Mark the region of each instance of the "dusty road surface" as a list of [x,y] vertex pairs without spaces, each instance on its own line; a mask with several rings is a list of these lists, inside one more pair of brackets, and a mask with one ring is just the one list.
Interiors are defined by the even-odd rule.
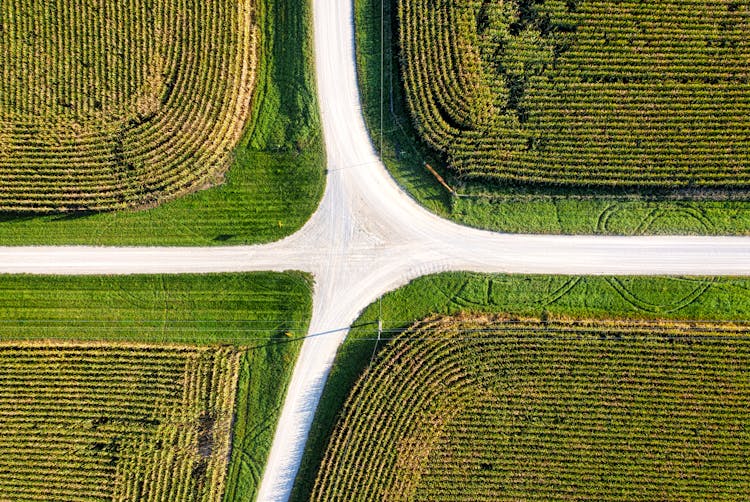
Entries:
[[0,273],[102,274],[163,273],[275,270],[301,270],[313,273],[316,281],[310,333],[327,335],[307,338],[297,361],[257,500],[282,502],[288,498],[322,387],[338,347],[358,313],[380,295],[424,274],[450,270],[497,272],[583,274],[645,274],[750,275],[750,239],[725,237],[606,237],[505,235],[471,229],[445,221],[421,208],[395,185],[373,151],[361,114],[355,75],[351,0],[314,0],[317,76],[329,171],[326,190],[319,209],[298,233],[269,245],[216,248],[144,248],[50,247],[0,248]]

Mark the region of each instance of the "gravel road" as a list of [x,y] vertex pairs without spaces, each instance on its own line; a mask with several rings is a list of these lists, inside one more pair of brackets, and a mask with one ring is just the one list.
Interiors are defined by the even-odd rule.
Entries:
[[329,333],[306,339],[295,368],[260,489],[258,501],[287,501],[321,391],[338,347],[358,313],[379,296],[425,274],[451,270],[524,273],[750,275],[750,239],[733,237],[619,237],[507,235],[475,230],[445,221],[421,208],[395,184],[375,154],[361,114],[355,73],[351,0],[314,0],[315,43],[319,96],[328,160],[327,188],[318,210],[298,233],[275,243],[258,246],[195,248],[24,247],[0,248],[0,273],[103,274],[209,272],[271,270],[301,270],[313,273],[316,280],[310,334]]

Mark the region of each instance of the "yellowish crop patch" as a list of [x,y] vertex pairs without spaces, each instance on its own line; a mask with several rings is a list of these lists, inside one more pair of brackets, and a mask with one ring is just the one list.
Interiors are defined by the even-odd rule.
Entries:
[[0,363],[4,371],[0,383],[0,435],[3,453],[0,463],[0,491],[6,499],[29,500],[42,497],[46,500],[220,500],[223,494],[230,447],[231,428],[241,352],[231,348],[175,346],[122,345],[62,342],[21,342],[0,345]]
[[0,5],[0,167],[0,210],[15,211],[105,210],[149,206],[221,181],[250,114],[250,101],[256,70],[257,26],[252,0],[203,2],[195,0],[70,1],[11,0]]
[[417,323],[388,342],[353,387],[332,434],[313,491],[312,500],[598,500],[667,499],[671,500],[746,499],[750,496],[746,460],[750,447],[749,381],[750,343],[745,324],[674,321],[540,320],[491,314],[465,314],[455,317],[432,317]]
[[461,176],[476,179],[582,186],[676,188],[712,187],[737,188],[750,185],[750,143],[747,135],[750,87],[748,32],[750,28],[750,4],[745,0],[692,0],[676,2],[645,2],[638,0],[444,0],[398,0],[398,31],[402,77],[408,108],[419,135]]

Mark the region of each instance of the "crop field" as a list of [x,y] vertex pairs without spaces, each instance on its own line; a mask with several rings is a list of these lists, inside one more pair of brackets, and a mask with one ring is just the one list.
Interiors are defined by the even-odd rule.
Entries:
[[[79,211],[63,213],[25,213],[17,211],[0,212],[0,242],[9,245],[155,245],[208,246],[259,243],[277,240],[294,232],[308,220],[323,194],[325,164],[313,70],[311,4],[289,0],[253,2],[253,22],[258,26],[257,64],[249,117],[244,133],[232,155],[232,162],[221,185],[189,194],[147,209],[116,211]],[[236,4],[220,2],[233,8]]]
[[747,368],[750,361],[750,339],[746,325],[726,323],[585,320],[539,320],[499,315],[465,315],[455,317],[431,316],[390,340],[354,386],[331,438],[313,492],[313,500],[582,500],[668,500],[747,499],[750,495],[750,475],[746,468],[750,445],[750,381]]
[[639,0],[512,0],[508,1],[470,0],[398,0],[398,39],[405,98],[418,133],[461,177],[550,184],[632,187],[686,188],[701,187],[738,188],[750,185],[750,123],[750,46],[747,35],[750,30],[750,3],[744,0],[695,0],[676,2],[643,2]]
[[0,460],[0,492],[6,500],[220,500],[223,495],[230,444],[230,435],[241,352],[230,348],[199,348],[182,346],[115,345],[3,342],[0,346],[0,438],[3,454]]
[[[726,325],[731,320],[750,320],[750,282],[747,278],[687,277],[621,277],[487,274],[450,272],[421,277],[403,287],[389,293],[363,310],[338,352],[324,389],[310,433],[292,495],[291,502],[302,502],[310,499],[331,436],[335,434],[346,402],[361,376],[371,370],[374,355],[387,344],[378,338],[378,325],[382,326],[382,339],[391,339],[409,329],[419,320],[436,316],[467,316],[547,320],[588,319],[592,322],[611,323],[616,319],[639,323],[667,322],[685,325],[701,319],[700,325]],[[735,321],[737,325],[747,326],[747,322]]]
[[35,212],[70,210],[105,210],[149,206],[219,182],[232,160],[232,154],[250,115],[250,99],[254,85],[258,34],[252,0],[207,2],[188,0],[110,2],[105,0],[75,1],[10,0],[0,3],[0,151],[0,210]]
[[0,500],[222,500],[226,502],[252,500],[263,471],[285,392],[310,316],[312,279],[303,273],[263,273],[105,276],[52,276],[0,275],[0,444]]

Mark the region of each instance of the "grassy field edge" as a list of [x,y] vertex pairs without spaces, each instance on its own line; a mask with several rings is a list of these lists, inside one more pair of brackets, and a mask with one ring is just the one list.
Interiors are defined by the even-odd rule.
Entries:
[[618,277],[485,274],[450,272],[420,278],[401,288],[389,293],[363,310],[338,352],[321,397],[307,441],[303,458],[291,497],[292,502],[306,502],[311,494],[319,466],[342,406],[357,379],[371,362],[377,349],[378,319],[387,337],[402,332],[414,322],[434,314],[454,315],[460,312],[479,313],[503,313],[512,316],[546,319],[585,318],[591,319],[741,321],[750,319],[750,280],[742,278],[671,277]]
[[[354,11],[357,70],[363,114],[374,145],[392,176],[415,200],[439,216],[473,227],[513,233],[637,235],[659,234],[722,235],[750,235],[750,205],[745,194],[732,195],[708,191],[692,198],[655,191],[622,191],[616,193],[591,189],[525,185],[512,186],[459,180],[445,168],[444,162],[419,139],[407,110],[400,77],[395,17],[396,0],[354,0]],[[463,197],[451,196],[424,166],[426,161]],[[381,39],[383,56],[381,67]]]
[[143,344],[175,346],[233,346],[244,352],[240,364],[232,438],[232,454],[228,465],[224,501],[247,500],[254,498],[266,460],[292,371],[311,317],[313,277],[306,273],[289,271],[282,273],[274,272],[105,276],[63,276],[5,275],[0,278],[0,341],[18,341],[24,345],[45,344],[52,340],[74,340],[79,342],[114,345]]
[[224,502],[255,500],[282,408],[288,386],[312,314],[312,278],[301,274],[297,285],[308,293],[305,304],[300,296],[295,304],[294,318],[287,319],[288,323],[279,325],[273,338],[266,342],[250,348],[241,362],[235,411],[235,419],[232,434],[231,458],[228,466],[226,487],[224,497]]
[[325,187],[325,156],[315,82],[310,2],[299,4],[286,0],[274,0],[270,2],[255,2],[260,31],[259,58],[251,118],[234,153],[234,159],[221,185],[187,195],[148,210],[101,213],[74,212],[41,216],[19,213],[0,213],[0,245],[124,245],[206,246],[261,243],[275,241],[293,233],[305,223],[317,208]]

